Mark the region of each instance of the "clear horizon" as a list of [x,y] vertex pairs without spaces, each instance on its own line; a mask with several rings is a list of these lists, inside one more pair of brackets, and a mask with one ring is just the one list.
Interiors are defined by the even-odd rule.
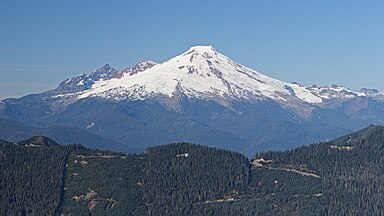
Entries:
[[384,1],[323,1],[319,2],[297,1],[256,1],[252,2],[206,1],[194,1],[181,4],[177,1],[143,1],[131,3],[122,1],[70,1],[54,2],[46,0],[37,2],[5,0],[0,15],[0,23],[3,28],[0,38],[0,99],[23,96],[29,93],[36,93],[55,88],[62,80],[84,73],[89,73],[107,63],[118,70],[132,66],[141,59],[162,62],[183,52],[193,45],[212,45],[219,51],[239,63],[272,77],[288,82],[296,82],[308,86],[314,84],[321,86],[335,84],[358,90],[363,87],[383,90],[384,68],[384,31],[382,27],[384,20]]

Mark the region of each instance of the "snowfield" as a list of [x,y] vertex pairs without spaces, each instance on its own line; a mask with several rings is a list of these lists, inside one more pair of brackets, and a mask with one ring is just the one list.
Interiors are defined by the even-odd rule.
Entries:
[[108,80],[100,80],[94,83],[91,89],[86,90],[79,95],[78,98],[86,98],[92,96],[102,97],[120,100],[125,99],[140,100],[157,95],[163,95],[171,97],[178,93],[182,93],[191,98],[206,98],[211,99],[217,97],[228,99],[257,99],[268,98],[280,100],[284,100],[288,97],[294,97],[305,102],[312,103],[319,103],[323,100],[304,87],[297,84],[287,83],[267,76],[263,74],[239,64],[222,54],[218,52],[211,46],[195,46],[180,55],[173,58],[161,64],[158,64],[141,72],[134,74],[125,74],[121,77]]

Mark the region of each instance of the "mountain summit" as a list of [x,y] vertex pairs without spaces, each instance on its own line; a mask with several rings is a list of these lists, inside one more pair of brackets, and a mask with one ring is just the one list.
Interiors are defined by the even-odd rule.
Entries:
[[[303,86],[297,83],[288,83],[268,76],[235,62],[219,52],[212,46],[193,46],[183,53],[160,64],[152,61],[141,61],[132,67],[121,70],[114,69],[108,64],[88,74],[83,74],[63,81],[58,88],[50,92],[47,96],[62,101],[63,106],[88,98],[98,98],[103,100],[116,101],[154,100],[158,101],[168,109],[180,110],[180,101],[182,97],[216,102],[228,108],[234,108],[230,105],[235,101],[255,102],[265,100],[270,100],[288,108],[303,117],[309,117],[314,107],[318,107],[331,100],[342,100],[363,97],[384,99],[384,94],[374,89],[363,89],[359,92],[351,90],[341,86],[334,85],[323,87],[314,86],[310,87]],[[55,108],[62,108],[60,104],[56,103]]]
[[212,46],[194,46],[183,53],[163,63],[155,65],[147,69],[140,73],[135,74],[127,73],[117,79],[104,79],[94,83],[93,87],[78,94],[78,98],[94,97],[98,97],[116,100],[142,100],[146,98],[162,97],[166,97],[170,98],[184,95],[190,98],[213,100],[224,105],[223,101],[227,104],[229,100],[233,100],[237,99],[248,100],[270,99],[282,101],[289,99],[295,99],[310,103],[318,103],[322,101],[321,98],[313,94],[308,90],[300,85],[283,82],[269,77],[235,62],[226,56],[220,53]]
[[[90,73],[81,75],[64,80],[56,89],[38,94],[32,94],[21,98],[3,100],[0,104],[0,117],[33,125],[34,127],[45,128],[58,125],[74,127],[124,145],[129,149],[142,150],[147,147],[164,143],[185,141],[240,151],[250,155],[258,151],[271,150],[280,150],[295,147],[299,145],[331,139],[370,124],[384,124],[384,94],[374,89],[365,89],[354,91],[345,87],[336,85],[321,87],[314,85],[309,87],[294,83],[289,83],[273,78],[235,62],[212,46],[195,46],[164,62],[142,61],[133,66],[120,70],[114,68],[108,64]],[[103,149],[114,149],[111,144]]]

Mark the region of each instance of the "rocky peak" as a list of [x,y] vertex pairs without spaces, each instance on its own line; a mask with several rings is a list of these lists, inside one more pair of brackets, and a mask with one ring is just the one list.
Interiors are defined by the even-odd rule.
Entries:
[[145,61],[146,60],[141,60],[131,68],[126,68],[120,71],[118,77],[119,78],[124,77],[122,76],[126,75],[130,76],[146,70],[156,65],[157,63],[153,61],[149,60]]
[[100,68],[89,74],[88,75],[88,76],[91,80],[96,81],[100,79],[110,79],[116,77],[119,71],[120,70],[115,69],[108,64],[105,64],[104,66]]
[[133,74],[135,74],[139,72],[141,72],[150,68],[156,65],[157,63],[153,61],[147,60],[149,61],[140,60],[137,64],[133,66],[132,71]]

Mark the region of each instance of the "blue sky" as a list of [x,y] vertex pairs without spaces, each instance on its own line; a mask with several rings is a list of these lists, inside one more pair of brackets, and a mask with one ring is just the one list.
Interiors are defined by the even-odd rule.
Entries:
[[131,66],[141,59],[161,62],[182,52],[194,45],[212,45],[219,51],[240,63],[273,77],[290,82],[296,81],[305,85],[322,85],[339,84],[354,89],[368,87],[384,90],[384,1],[305,0],[203,1],[199,0],[187,1],[141,1],[51,0],[24,1],[18,0],[2,0],[0,10],[0,98],[17,97],[28,93],[44,91],[56,87],[60,81],[78,74],[89,72],[107,63],[119,69]]

